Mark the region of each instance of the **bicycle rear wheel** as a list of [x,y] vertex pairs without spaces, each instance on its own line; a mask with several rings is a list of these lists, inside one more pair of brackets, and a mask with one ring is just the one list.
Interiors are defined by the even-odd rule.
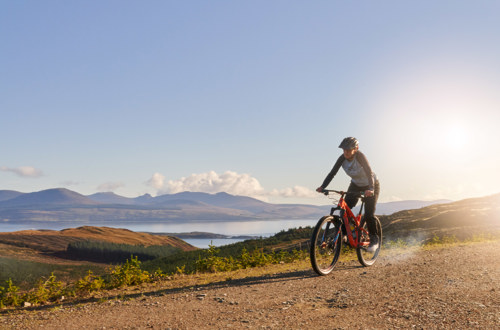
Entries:
[[[376,221],[376,226],[377,230],[376,235],[378,239],[378,245],[376,249],[372,251],[369,251],[366,244],[370,243],[370,238],[368,234],[364,231],[360,231],[361,235],[358,246],[356,249],[358,259],[361,264],[366,267],[373,265],[378,257],[382,244],[382,228],[379,219],[375,217]],[[366,222],[363,220],[364,223],[363,228],[368,231]],[[372,235],[374,233],[369,233]],[[365,245],[362,244],[365,243]]]
[[330,216],[323,216],[318,222],[315,228],[314,228],[311,240],[310,253],[310,258],[312,267],[317,274],[322,275],[327,275],[332,271],[339,257],[342,243],[341,226],[341,222],[338,217]]

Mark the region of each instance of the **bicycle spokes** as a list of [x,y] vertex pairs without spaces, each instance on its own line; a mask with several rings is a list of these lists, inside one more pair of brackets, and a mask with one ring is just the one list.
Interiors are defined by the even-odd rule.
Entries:
[[[361,236],[359,241],[358,248],[356,249],[359,262],[365,266],[370,266],[374,264],[379,254],[381,248],[382,242],[382,231],[380,221],[376,218],[376,233],[372,233],[371,235],[368,233],[366,223],[365,223],[360,232]],[[370,243],[378,243],[378,245],[369,246],[372,244]],[[372,242],[372,240],[376,240],[376,242]]]
[[320,219],[313,232],[311,248],[310,252],[311,256],[311,262],[314,269],[319,275],[325,275],[331,272],[339,257],[341,245],[341,233],[340,226],[331,215]]
[[[356,249],[358,259],[363,266],[370,266],[375,262],[379,254],[382,243],[382,228],[379,220],[375,217],[377,231],[373,233],[368,232],[366,223],[362,217],[363,206],[365,202],[362,195],[362,203],[358,215],[354,215],[352,211],[344,200],[344,196],[350,192],[323,189],[325,195],[332,193],[340,195],[337,205],[331,208],[330,215],[321,218],[314,229],[313,234],[311,239],[310,254],[311,263],[314,270],[320,275],[328,275],[333,269],[338,260],[342,245],[342,232],[341,228],[345,225],[349,245]],[[378,244],[373,248],[372,244],[374,240],[378,240]],[[349,224],[353,223],[353,229]]]

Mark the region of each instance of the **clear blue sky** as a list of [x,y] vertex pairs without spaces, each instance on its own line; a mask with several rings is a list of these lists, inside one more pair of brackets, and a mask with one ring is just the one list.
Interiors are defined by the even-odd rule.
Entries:
[[[336,147],[345,136],[356,136],[382,184],[381,201],[408,199],[460,199],[500,192],[500,155],[497,144],[500,140],[500,1],[124,1],[0,1],[0,138],[2,142],[0,161],[0,188],[28,192],[63,186],[86,195],[108,190],[131,198],[148,192],[154,195],[185,190],[215,192],[223,190],[235,194],[253,196],[273,202],[326,203],[325,197],[312,192],[323,180],[341,151]],[[346,189],[348,180],[342,170],[329,187]]]

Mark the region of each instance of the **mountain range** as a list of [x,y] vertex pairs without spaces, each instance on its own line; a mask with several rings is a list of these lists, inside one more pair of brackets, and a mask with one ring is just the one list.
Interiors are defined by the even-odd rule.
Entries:
[[[268,203],[249,197],[231,195],[223,192],[214,194],[195,192],[186,192],[162,195],[155,197],[147,194],[134,198],[124,197],[111,192],[94,194],[86,196],[64,188],[57,188],[29,193],[25,193],[9,190],[0,190],[0,221],[9,222],[40,221],[64,221],[93,223],[119,221],[135,222],[150,221],[164,221],[169,222],[184,221],[228,221],[251,220],[305,219],[319,217],[329,212],[331,205],[320,206],[304,204],[276,204]],[[391,214],[396,211],[419,208],[434,204],[451,202],[447,200],[437,201],[405,201],[385,203],[379,203],[377,207],[377,214]]]

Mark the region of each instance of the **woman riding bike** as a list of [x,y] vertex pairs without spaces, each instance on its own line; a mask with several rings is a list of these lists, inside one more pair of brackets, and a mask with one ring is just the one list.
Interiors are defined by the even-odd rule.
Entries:
[[[343,153],[337,160],[329,174],[326,177],[322,185],[315,190],[321,193],[328,186],[339,170],[341,166],[349,177],[351,177],[351,182],[348,188],[348,193],[344,199],[351,210],[357,203],[359,199],[358,193],[363,192],[365,196],[365,211],[364,218],[367,224],[369,233],[376,233],[375,211],[380,189],[379,181],[371,169],[366,157],[359,149],[359,144],[356,138],[352,137],[346,137],[338,147],[343,149]],[[378,237],[375,235],[370,235],[370,245],[367,249],[373,251],[379,246]]]

